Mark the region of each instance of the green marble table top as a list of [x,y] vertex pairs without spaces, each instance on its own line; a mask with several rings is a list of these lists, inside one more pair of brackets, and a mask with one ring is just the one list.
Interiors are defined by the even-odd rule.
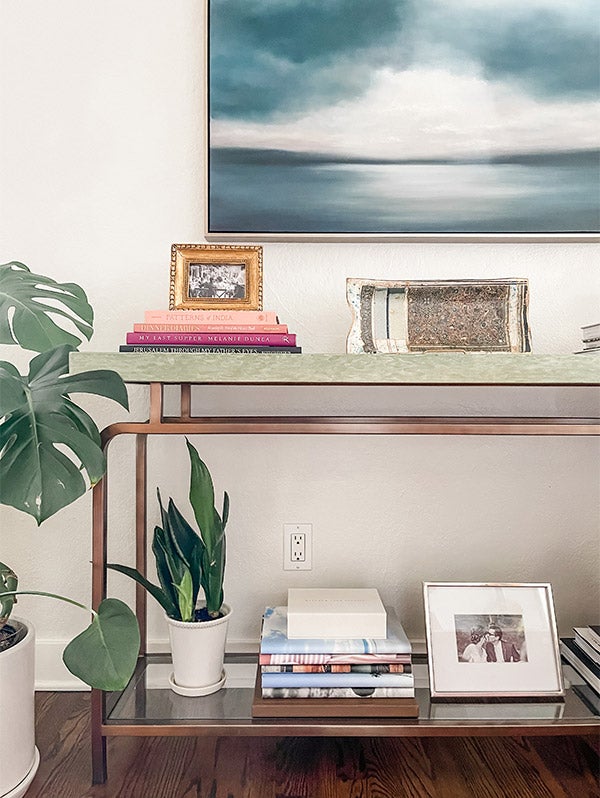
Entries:
[[73,352],[70,359],[71,373],[99,369],[110,369],[118,372],[126,383],[266,384],[424,385],[600,385],[600,355],[550,355],[497,353],[331,354],[237,354],[198,354]]

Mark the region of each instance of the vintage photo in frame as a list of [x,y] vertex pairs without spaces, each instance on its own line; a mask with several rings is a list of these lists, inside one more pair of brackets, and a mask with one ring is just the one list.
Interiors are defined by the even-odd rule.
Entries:
[[262,246],[250,246],[194,244],[172,244],[171,251],[169,309],[212,309],[235,310],[262,310]]
[[339,1],[334,3],[207,0],[207,193],[206,236],[246,240],[277,238],[392,238],[574,240],[597,239],[600,228],[600,162],[597,139],[600,62],[600,32],[590,4],[537,0],[536,4],[508,3],[503,0],[408,3],[401,0]]
[[483,699],[528,700],[535,699],[560,701],[565,696],[551,586],[547,583],[468,583],[424,582],[424,598],[431,700],[479,700]]

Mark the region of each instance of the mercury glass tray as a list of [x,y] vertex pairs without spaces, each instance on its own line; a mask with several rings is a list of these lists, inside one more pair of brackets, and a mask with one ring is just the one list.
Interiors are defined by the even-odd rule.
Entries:
[[528,317],[528,281],[522,278],[483,280],[443,280],[427,281],[405,280],[371,280],[348,278],[346,282],[347,300],[353,314],[353,321],[347,340],[347,353],[386,353],[454,351],[523,353],[531,350]]

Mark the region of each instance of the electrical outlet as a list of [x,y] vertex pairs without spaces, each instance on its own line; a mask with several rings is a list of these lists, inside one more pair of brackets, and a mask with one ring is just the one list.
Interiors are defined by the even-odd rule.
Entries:
[[312,524],[283,524],[283,570],[312,570]]

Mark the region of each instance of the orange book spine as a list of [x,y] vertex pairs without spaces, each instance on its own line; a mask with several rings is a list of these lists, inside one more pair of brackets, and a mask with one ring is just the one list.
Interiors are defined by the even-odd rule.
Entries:
[[278,324],[278,319],[276,313],[272,311],[231,310],[216,310],[175,310],[171,311],[151,310],[145,310],[144,321],[148,323],[182,323],[187,324],[194,323],[211,324],[215,323],[220,324],[230,323],[239,324]]

